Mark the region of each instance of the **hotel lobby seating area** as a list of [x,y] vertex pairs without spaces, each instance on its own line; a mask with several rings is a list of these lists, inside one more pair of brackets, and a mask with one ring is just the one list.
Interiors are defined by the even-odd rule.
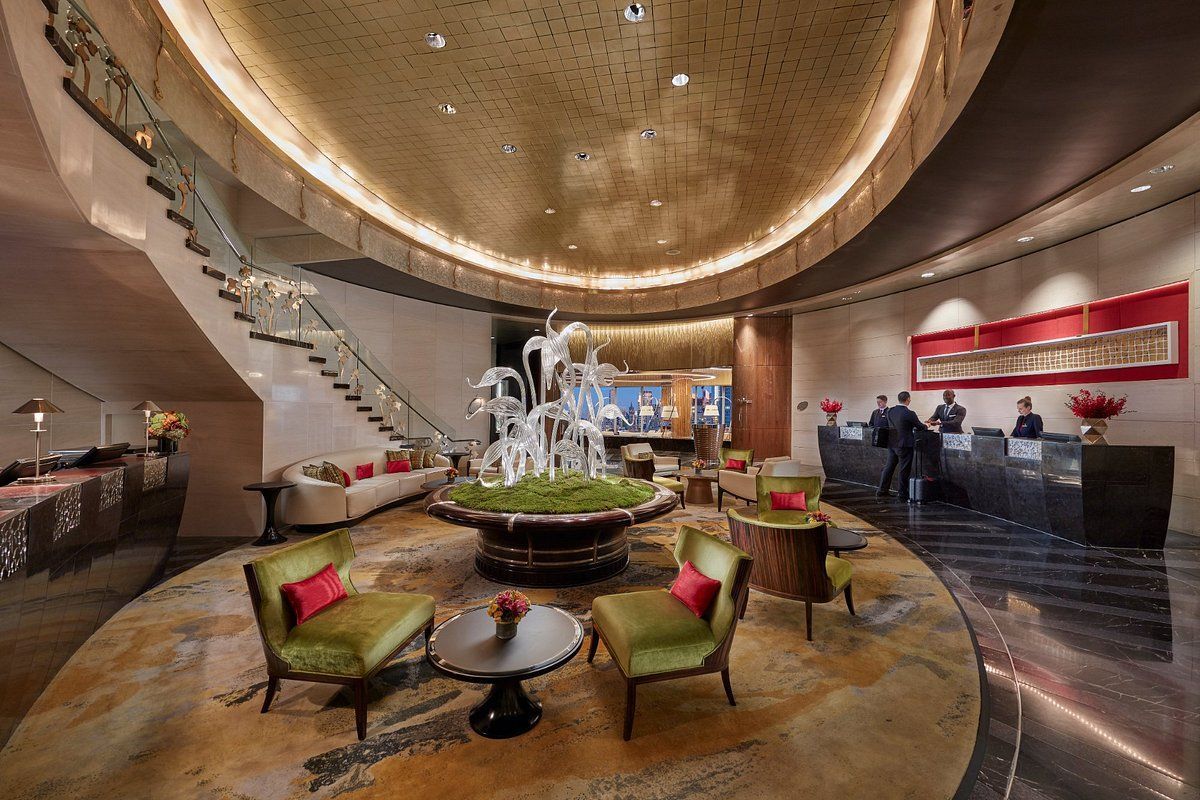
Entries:
[[0,159],[0,376],[0,588],[0,788],[11,798],[340,798],[856,798],[944,800],[1193,800],[1200,796],[1200,387],[1192,328],[1200,298],[1200,5],[1176,3],[911,0],[517,3],[289,4],[280,0],[0,0],[4,154]]

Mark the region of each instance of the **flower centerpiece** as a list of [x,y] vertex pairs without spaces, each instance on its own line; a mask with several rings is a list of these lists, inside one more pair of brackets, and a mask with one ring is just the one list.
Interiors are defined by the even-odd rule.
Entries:
[[531,603],[526,595],[514,589],[500,591],[492,600],[487,609],[488,614],[496,623],[496,637],[503,640],[512,639],[516,634],[518,624],[529,611],[531,607]]
[[807,512],[806,519],[809,524],[819,522],[828,523],[832,521],[832,517],[827,513],[819,511],[812,511]]
[[690,463],[695,473],[699,474],[704,467],[706,466],[707,462],[701,459],[693,459]]
[[[188,418],[183,412],[173,411],[162,411],[151,416],[148,425],[148,434],[160,440],[160,449],[173,452],[177,446],[177,442],[190,436],[190,424]],[[169,443],[166,447],[163,443]]]
[[1085,443],[1104,445],[1108,444],[1104,436],[1108,427],[1108,420],[1123,413],[1133,413],[1126,411],[1127,397],[1111,397],[1102,391],[1093,393],[1086,389],[1081,389],[1075,394],[1069,396],[1069,402],[1065,404],[1070,410],[1072,414],[1081,420],[1081,433]]
[[821,410],[825,412],[827,416],[827,426],[837,426],[837,415],[843,408],[843,404],[840,400],[835,400],[825,397],[820,403]]
[[446,483],[453,483],[460,473],[455,467],[450,467],[445,470],[446,479]]

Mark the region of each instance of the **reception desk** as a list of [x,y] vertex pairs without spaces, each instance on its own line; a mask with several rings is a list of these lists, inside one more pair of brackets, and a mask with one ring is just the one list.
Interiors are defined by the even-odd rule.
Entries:
[[[988,514],[1086,545],[1112,547],[1162,548],[1167,531],[1173,488],[1174,448],[1169,446],[1101,446],[920,431],[914,474],[935,481],[933,499]],[[818,429],[819,450],[825,474],[830,479],[877,486],[888,450],[871,446],[869,428],[827,426]]]
[[151,460],[128,457],[85,468],[54,472],[55,482],[36,486],[14,485],[0,487],[0,654],[0,744],[6,741],[22,717],[61,666],[94,631],[125,604],[158,581],[177,536],[188,482],[189,456],[180,454]]

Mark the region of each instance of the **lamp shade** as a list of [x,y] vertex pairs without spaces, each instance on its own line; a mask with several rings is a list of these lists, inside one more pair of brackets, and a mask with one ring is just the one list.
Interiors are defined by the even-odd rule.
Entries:
[[152,413],[160,413],[161,409],[153,402],[148,400],[140,403],[131,409],[134,411],[148,411]]
[[25,403],[20,407],[12,412],[16,414],[51,413],[62,413],[62,410],[50,402],[42,398],[33,398]]

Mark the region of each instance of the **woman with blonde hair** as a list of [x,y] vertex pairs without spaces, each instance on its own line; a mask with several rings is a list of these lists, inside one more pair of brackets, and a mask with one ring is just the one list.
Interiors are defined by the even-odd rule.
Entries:
[[1025,396],[1017,401],[1018,418],[1011,434],[1012,437],[1034,439],[1040,438],[1043,428],[1042,418],[1032,411],[1032,402],[1030,396]]

